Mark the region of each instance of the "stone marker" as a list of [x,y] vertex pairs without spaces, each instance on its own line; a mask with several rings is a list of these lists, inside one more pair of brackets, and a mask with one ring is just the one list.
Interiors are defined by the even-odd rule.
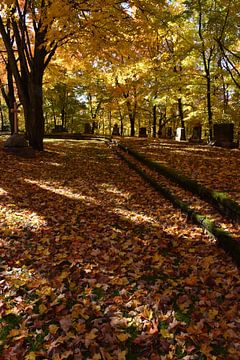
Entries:
[[90,124],[89,123],[85,123],[84,128],[84,134],[92,134],[92,128]]
[[214,124],[214,145],[217,146],[226,147],[230,147],[230,148],[235,146],[234,141],[234,124],[232,123],[222,123],[220,124]]
[[118,125],[119,124],[114,124],[113,130],[112,133],[113,136],[120,136],[120,131]]
[[29,146],[27,141],[25,135],[21,134],[18,134],[18,119],[17,115],[19,111],[17,109],[17,105],[15,101],[14,106],[14,108],[10,110],[13,114],[14,112],[14,133],[8,138],[4,144],[4,147],[8,149],[10,148],[18,150],[20,148],[25,148]]
[[26,135],[20,134],[15,133],[8,138],[4,144],[4,147],[7,148],[13,147],[16,148],[28,147],[28,143],[25,136]]
[[51,131],[54,133],[64,132],[68,132],[68,130],[62,125],[55,125],[55,128]]
[[185,133],[184,128],[178,128],[176,129],[176,133],[175,140],[177,141],[181,141],[185,140]]
[[188,140],[191,142],[201,142],[201,137],[202,127],[199,125],[195,126],[194,126],[192,131],[192,135],[190,139]]
[[139,137],[147,137],[147,131],[146,127],[141,127],[139,130]]

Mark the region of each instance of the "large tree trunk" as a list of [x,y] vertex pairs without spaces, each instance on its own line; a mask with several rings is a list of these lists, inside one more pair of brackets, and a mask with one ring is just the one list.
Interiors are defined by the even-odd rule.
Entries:
[[25,89],[24,94],[22,98],[22,103],[24,111],[25,119],[25,124],[27,136],[29,141],[29,145],[34,149],[39,151],[43,150],[44,124],[43,105],[42,83],[43,75],[43,71],[40,66],[34,69],[29,79],[28,87]]

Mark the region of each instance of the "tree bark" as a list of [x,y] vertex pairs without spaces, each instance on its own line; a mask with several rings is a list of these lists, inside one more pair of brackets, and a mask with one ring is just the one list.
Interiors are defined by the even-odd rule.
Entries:
[[14,114],[11,110],[14,108],[15,98],[14,88],[13,79],[13,74],[10,65],[8,61],[6,61],[7,82],[8,91],[5,90],[3,84],[1,87],[1,92],[6,104],[8,108],[8,116],[11,132],[12,135],[14,132]]
[[209,140],[212,141],[213,137],[213,127],[212,116],[213,118],[212,112],[211,95],[211,80],[209,71],[208,70],[206,74],[207,88],[207,108],[208,116],[209,134]]
[[182,98],[178,98],[178,111],[181,124],[181,126],[183,129],[183,133],[182,140],[186,140],[185,125],[184,118],[183,109],[182,102]]
[[157,107],[155,104],[153,107],[153,137],[156,138],[156,134],[157,118]]
[[201,0],[198,0],[199,9],[198,30],[199,37],[201,41],[202,50],[201,51],[205,73],[206,82],[207,100],[208,123],[209,127],[209,141],[213,141],[213,120],[212,122],[213,116],[212,112],[211,95],[211,77],[210,70],[211,62],[214,50],[214,45],[209,48],[207,53],[205,41],[203,34],[203,31],[202,26],[203,28],[202,15],[203,17],[202,9],[202,5]]
[[130,122],[130,136],[133,137],[135,136],[135,120],[136,108],[136,104],[134,104],[134,109],[132,109],[131,104],[129,100],[127,100],[126,105],[127,103],[128,114]]

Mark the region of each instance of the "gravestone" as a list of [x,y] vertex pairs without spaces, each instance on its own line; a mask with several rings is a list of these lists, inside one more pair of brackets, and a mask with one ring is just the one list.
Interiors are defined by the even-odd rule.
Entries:
[[92,134],[92,129],[91,124],[87,123],[85,123],[84,128],[84,134]]
[[175,140],[178,141],[182,141],[186,139],[185,136],[185,132],[184,128],[180,128],[180,127],[176,129],[176,133]]
[[5,132],[9,132],[11,130],[9,125],[2,125],[2,131]]
[[141,127],[139,130],[139,137],[147,137],[147,131],[146,127]]
[[55,125],[55,128],[51,131],[55,133],[67,132],[67,129],[62,125]]
[[201,142],[201,136],[202,128],[199,124],[198,126],[194,126],[192,131],[192,135],[190,139],[188,140],[191,142]]
[[114,124],[113,130],[112,133],[113,136],[120,136],[120,132],[119,129],[118,124]]
[[25,137],[25,136],[26,135],[15,133],[9,137],[4,144],[4,147],[7,148],[19,148],[28,147],[28,143]]
[[224,123],[220,124],[214,124],[214,144],[215,146],[226,147],[234,147],[234,124],[230,123]]
[[25,135],[21,134],[18,133],[18,115],[19,111],[18,110],[17,104],[18,103],[14,102],[14,108],[10,110],[14,115],[14,133],[5,141],[4,146],[6,149],[14,152],[14,151],[18,152],[20,148],[27,148],[29,145],[27,140],[26,139]]

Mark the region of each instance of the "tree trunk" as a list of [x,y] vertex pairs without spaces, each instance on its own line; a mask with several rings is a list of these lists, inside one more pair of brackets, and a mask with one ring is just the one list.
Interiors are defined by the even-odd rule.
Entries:
[[212,113],[211,96],[211,81],[210,74],[208,71],[206,75],[207,85],[207,106],[208,116],[209,134],[209,140],[212,141],[213,139],[213,131],[212,126],[213,128],[212,119]]
[[1,86],[1,89],[2,95],[8,108],[8,117],[10,126],[11,134],[15,133],[14,132],[14,114],[11,110],[14,108],[15,98],[14,92],[13,75],[9,62],[10,61],[6,62],[7,82],[7,91],[5,90],[3,86]]
[[14,132],[14,113],[11,111],[14,107],[15,100],[14,89],[13,79],[13,75],[9,62],[8,62],[6,66],[7,71],[8,87],[8,95],[7,93],[8,100],[8,104],[7,102],[8,108],[8,114],[11,132],[12,135]]
[[135,119],[133,114],[131,113],[129,113],[130,125],[130,136],[133,137],[135,136]]
[[34,149],[40,151],[44,150],[43,149],[44,125],[43,105],[42,86],[43,72],[40,67],[35,69],[29,78],[29,82],[27,92],[28,97],[24,94],[22,103],[24,111],[25,119],[25,124],[27,135],[29,141],[29,145]]
[[135,136],[135,108],[136,104],[134,107],[134,110],[132,110],[131,104],[129,100],[125,103],[127,104],[128,114],[130,122],[130,136],[133,137]]
[[184,116],[183,112],[182,99],[180,98],[178,98],[178,109],[179,117],[181,122],[181,126],[183,129],[183,133],[182,140],[186,140],[185,127]]
[[1,129],[3,132],[4,126],[4,118],[2,109],[1,98],[0,101],[0,108],[1,122]]
[[155,104],[153,107],[153,137],[156,138],[156,133],[157,117],[157,113],[156,109],[157,111],[157,107]]

